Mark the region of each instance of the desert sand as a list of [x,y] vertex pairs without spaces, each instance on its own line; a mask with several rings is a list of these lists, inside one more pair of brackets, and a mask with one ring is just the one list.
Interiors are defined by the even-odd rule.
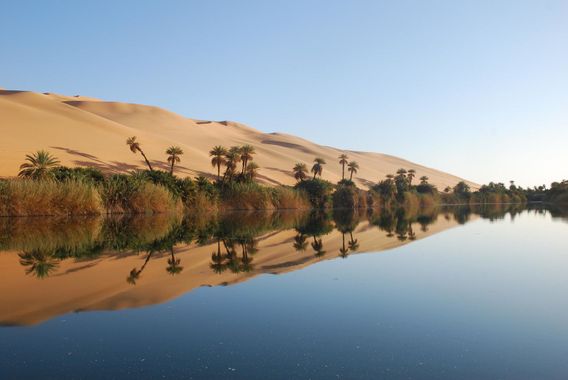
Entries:
[[[61,261],[55,273],[42,280],[26,274],[26,268],[21,265],[17,251],[0,251],[0,325],[33,325],[67,313],[100,310],[113,310],[139,307],[166,302],[200,287],[230,285],[249,280],[260,275],[279,274],[296,271],[325,260],[338,259],[339,251],[342,246],[342,234],[337,230],[321,237],[326,255],[317,258],[309,244],[305,251],[296,251],[293,247],[295,230],[288,229],[268,233],[258,238],[258,252],[254,255],[252,272],[234,274],[227,270],[219,275],[210,269],[211,255],[217,251],[216,243],[200,246],[193,244],[181,244],[174,247],[175,254],[184,270],[176,276],[171,276],[166,270],[169,252],[158,253],[151,258],[147,266],[135,285],[129,284],[126,279],[133,268],[140,268],[146,257],[145,253],[105,253],[94,259],[68,259]],[[412,240],[400,241],[364,220],[353,232],[353,236],[360,244],[355,254],[383,252],[413,242]],[[422,230],[419,223],[411,224],[418,240],[423,239],[459,225],[454,219],[446,219],[441,213],[434,224],[429,225],[427,231]]]
[[[343,152],[359,163],[360,169],[354,178],[355,182],[364,188],[401,168],[417,170],[417,178],[426,174],[439,189],[455,185],[462,178],[392,156],[378,153],[347,151],[336,148],[319,145],[301,138],[281,133],[265,133],[236,122],[224,121],[207,121],[191,119],[154,106],[105,101],[83,96],[67,96],[50,93],[0,90],[0,177],[16,176],[26,154],[42,149],[50,151],[66,166],[95,166],[106,172],[125,172],[146,167],[141,156],[130,152],[125,142],[128,137],[137,136],[147,156],[156,168],[167,169],[165,150],[172,145],[179,145],[185,152],[176,174],[183,176],[214,176],[216,171],[211,165],[208,153],[213,145],[227,146],[249,144],[256,148],[257,153],[254,159],[260,167],[259,180],[266,184],[294,184],[291,169],[296,162],[306,163],[310,168],[315,156],[324,158],[329,163],[324,167],[323,178],[336,183],[341,177],[341,168],[336,157]],[[474,188],[478,185],[469,182]]]

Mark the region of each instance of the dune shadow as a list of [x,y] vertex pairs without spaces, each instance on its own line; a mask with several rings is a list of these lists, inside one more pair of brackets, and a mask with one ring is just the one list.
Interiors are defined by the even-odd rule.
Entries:
[[263,144],[273,145],[280,146],[286,148],[298,150],[307,154],[316,154],[316,152],[301,145],[293,143],[271,139],[265,139],[260,142]]
[[56,146],[52,146],[49,148],[51,148],[63,151],[71,155],[76,155],[92,160],[99,162],[102,162],[99,158],[91,154],[72,149],[63,147]]

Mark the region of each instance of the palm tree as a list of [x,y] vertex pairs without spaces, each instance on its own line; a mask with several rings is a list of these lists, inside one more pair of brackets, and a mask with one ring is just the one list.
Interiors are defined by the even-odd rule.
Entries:
[[43,179],[47,178],[51,176],[51,169],[55,168],[59,163],[58,159],[53,156],[48,152],[43,150],[40,150],[31,155],[30,154],[26,155],[26,162],[20,166],[20,171],[18,175],[20,177],[30,178],[35,179]]
[[406,177],[407,171],[405,169],[401,168],[397,170],[396,174],[400,177]]
[[58,260],[54,257],[52,253],[39,249],[34,249],[34,250],[23,252],[19,254],[20,260],[20,264],[25,267],[29,267],[26,270],[26,274],[31,274],[40,279],[47,277],[58,267]]
[[420,177],[421,184],[427,184],[429,179],[429,177],[425,176],[421,176],[423,177]]
[[217,174],[217,178],[219,181],[220,177],[220,167],[226,163],[225,155],[227,154],[227,149],[222,146],[215,146],[211,151],[210,149],[209,155],[212,157],[211,162],[212,166],[217,168],[218,173]]
[[179,274],[183,269],[183,268],[180,264],[180,259],[175,257],[175,255],[173,247],[171,247],[170,250],[171,256],[172,257],[168,259],[168,266],[166,269],[167,272],[173,276]]
[[254,147],[250,145],[245,145],[240,148],[240,158],[242,162],[242,174],[244,174],[247,169],[247,168],[249,161],[252,161],[253,157],[253,156],[256,152]]
[[247,164],[246,169],[246,175],[248,179],[252,181],[253,180],[255,179],[258,173],[259,166],[255,163],[253,162],[251,162]]
[[314,160],[314,164],[311,170],[313,174],[314,172],[314,178],[313,176],[314,180],[318,174],[319,175],[321,179],[321,177],[323,170],[323,165],[327,164],[326,163],[326,161],[322,158],[315,158]]
[[359,166],[357,162],[355,161],[350,161],[348,165],[348,170],[350,173],[350,181],[352,181],[353,174],[358,172]]
[[394,175],[392,174],[387,174],[386,177],[389,181],[390,180],[394,179]]
[[410,169],[409,168],[407,178],[408,176],[409,185],[413,184],[412,183],[413,178],[416,176],[416,171],[414,169]]
[[348,157],[346,154],[342,154],[338,157],[340,160],[339,162],[342,166],[342,180],[346,179],[345,178],[345,167],[348,163]]
[[150,171],[154,171],[150,163],[140,146],[140,143],[136,140],[136,136],[131,136],[133,137],[128,138],[126,142],[127,145],[129,145],[130,149],[133,153],[135,153],[139,152],[143,157]]
[[240,160],[240,147],[231,147],[227,152],[225,156],[225,162],[226,170],[224,175],[223,180],[228,177],[229,181],[231,181],[235,172],[237,168],[237,165]]
[[294,177],[297,181],[304,181],[307,177],[306,173],[308,172],[308,169],[305,163],[296,163],[293,169]]
[[183,150],[178,146],[171,146],[167,149],[166,154],[168,154],[168,158],[167,161],[171,164],[170,173],[171,174],[173,175],[174,168],[174,164],[180,162],[180,155],[183,155]]

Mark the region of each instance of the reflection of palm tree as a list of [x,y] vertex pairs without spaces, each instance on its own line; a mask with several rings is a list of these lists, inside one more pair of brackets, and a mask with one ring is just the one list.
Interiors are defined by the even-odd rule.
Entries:
[[346,248],[345,237],[346,233],[342,233],[342,246],[339,251],[340,253],[339,257],[346,258],[348,257],[349,250],[350,249]]
[[27,267],[25,274],[31,274],[36,277],[41,279],[49,276],[58,266],[58,260],[49,252],[42,250],[38,249],[34,249],[34,250],[23,252],[19,254],[20,260],[20,265]]
[[411,222],[409,222],[408,227],[408,234],[409,240],[416,240],[416,234],[413,230]]
[[144,270],[150,259],[154,251],[148,251],[148,253],[144,262],[138,271],[135,267],[132,269],[128,277],[127,278],[127,282],[130,284],[135,285],[137,280],[141,277],[140,276]]
[[354,252],[359,248],[359,244],[357,239],[354,239],[352,230],[351,232],[350,230],[350,239],[348,245],[350,250]]
[[237,253],[234,247],[234,243],[232,241],[222,240],[224,246],[227,253],[226,254],[227,261],[226,266],[231,272],[235,273],[239,273],[241,270],[239,263],[238,256],[237,258]]
[[317,239],[316,236],[313,236],[314,241],[311,243],[311,247],[313,248],[316,253],[315,254],[316,257],[320,257],[324,255],[325,255],[326,251],[323,250],[323,243],[321,238]]
[[253,260],[249,255],[248,247],[249,249],[249,243],[245,242],[242,242],[241,245],[242,253],[241,260],[240,271],[245,272],[249,272],[253,269],[253,265],[251,264]]
[[305,251],[307,247],[308,243],[306,240],[307,240],[307,236],[301,233],[298,233],[294,238],[294,242],[293,246],[296,251],[301,252]]
[[402,242],[407,240],[409,238],[406,235],[406,231],[399,231],[396,236],[397,236],[397,239]]
[[227,267],[224,262],[225,258],[223,254],[222,256],[220,244],[220,239],[217,239],[217,251],[212,253],[212,262],[210,263],[210,267],[215,273],[220,274],[224,272],[227,268]]
[[175,257],[175,255],[173,247],[170,248],[171,258],[168,259],[168,266],[165,270],[172,275],[176,275],[180,273],[183,269],[183,268],[180,264],[180,259]]

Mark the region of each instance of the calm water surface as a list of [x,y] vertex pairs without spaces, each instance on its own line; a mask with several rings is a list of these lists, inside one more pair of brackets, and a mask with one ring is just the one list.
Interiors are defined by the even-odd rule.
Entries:
[[294,379],[567,379],[568,373],[568,219],[563,211],[543,209],[521,210],[513,206],[470,210],[464,208],[388,213],[233,214],[215,217],[190,217],[170,216],[110,219],[86,219],[58,220],[36,219],[0,220],[0,379],[46,378],[95,378]]

